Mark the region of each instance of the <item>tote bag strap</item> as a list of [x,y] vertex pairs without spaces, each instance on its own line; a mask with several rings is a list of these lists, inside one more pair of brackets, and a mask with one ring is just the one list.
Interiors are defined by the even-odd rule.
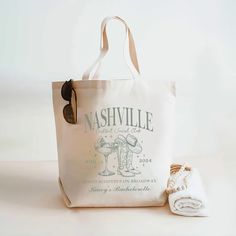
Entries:
[[[114,17],[108,17],[103,20],[101,26],[101,34],[100,49],[100,53],[97,59],[84,73],[82,77],[82,80],[88,80],[92,78],[93,79],[97,78],[99,76],[99,72],[102,61],[104,57],[107,53],[109,49],[109,44],[107,35],[106,30],[107,23],[112,19],[117,20],[124,24],[126,33],[126,37],[125,41],[124,52],[126,51],[126,46],[128,41],[129,55],[129,56],[131,60],[131,65],[128,64],[128,61],[127,63],[130,70],[134,78],[135,78],[134,74],[140,74],[140,71],[137,56],[134,40],[131,32],[130,29],[126,23],[123,19],[117,16],[112,16]],[[92,72],[92,71],[96,70],[93,76],[91,76]],[[133,71],[132,69],[132,65],[134,69]]]

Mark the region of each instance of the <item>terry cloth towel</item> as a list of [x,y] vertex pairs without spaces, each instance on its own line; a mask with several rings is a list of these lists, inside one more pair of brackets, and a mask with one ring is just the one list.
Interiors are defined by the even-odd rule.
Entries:
[[208,216],[209,214],[206,203],[206,197],[205,192],[203,188],[202,183],[199,172],[195,168],[191,168],[184,165],[173,164],[171,167],[171,175],[168,182],[167,190],[167,194],[169,194],[168,198],[170,209],[172,213],[184,216]]

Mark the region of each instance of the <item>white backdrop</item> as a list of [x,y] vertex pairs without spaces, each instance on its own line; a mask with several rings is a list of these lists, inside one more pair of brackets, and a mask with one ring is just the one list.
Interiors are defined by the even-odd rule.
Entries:
[[[230,158],[235,154],[236,148],[236,32],[236,1],[221,0],[172,0],[149,0],[143,1],[133,0],[39,0],[0,0],[0,152],[0,160],[53,160],[57,159],[55,132],[51,93],[51,81],[64,80],[69,78],[80,79],[83,72],[98,56],[100,23],[105,16],[118,15],[124,18],[132,29],[136,43],[142,74],[145,78],[154,77],[159,80],[177,80],[177,126],[175,155],[177,159],[200,158],[209,157],[213,159],[217,157]],[[124,29],[116,22],[111,22],[108,31],[112,51],[106,59],[103,68],[103,74],[110,76],[115,75],[130,76],[122,57],[122,45],[124,37]]]

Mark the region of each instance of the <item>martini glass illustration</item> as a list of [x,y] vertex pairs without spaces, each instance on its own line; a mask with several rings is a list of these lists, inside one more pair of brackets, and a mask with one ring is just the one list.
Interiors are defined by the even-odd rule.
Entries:
[[110,176],[115,174],[115,173],[109,170],[108,167],[108,158],[110,154],[114,151],[114,145],[110,143],[107,143],[103,140],[105,139],[101,139],[98,143],[97,147],[96,145],[96,150],[102,154],[104,155],[105,159],[105,168],[101,173],[100,171],[99,175],[106,176]]

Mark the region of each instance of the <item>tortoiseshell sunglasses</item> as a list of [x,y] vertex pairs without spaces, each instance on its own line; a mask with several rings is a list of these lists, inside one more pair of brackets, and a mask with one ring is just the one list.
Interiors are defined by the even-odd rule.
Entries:
[[73,87],[72,84],[72,80],[69,80],[64,83],[61,89],[61,95],[63,98],[65,100],[69,102],[69,104],[65,105],[65,107],[63,109],[63,114],[64,118],[68,123],[75,124],[77,123],[77,101],[76,92]]

